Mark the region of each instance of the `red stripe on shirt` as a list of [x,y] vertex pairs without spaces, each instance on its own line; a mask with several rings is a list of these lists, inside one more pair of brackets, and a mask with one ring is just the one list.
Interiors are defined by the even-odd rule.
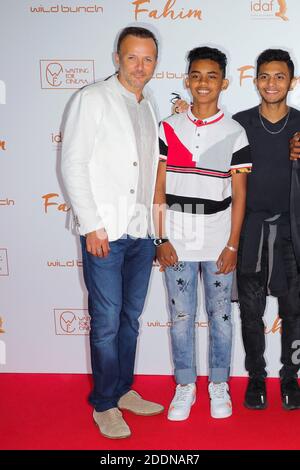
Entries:
[[207,170],[199,168],[178,168],[167,165],[167,171],[178,173],[192,173],[196,174],[214,176],[219,177],[223,177],[225,178],[230,176],[231,175],[231,171],[227,172],[219,172],[211,170]]
[[205,122],[201,120],[196,120],[196,121],[190,118],[191,117],[187,114],[188,119],[194,124],[198,127],[204,126],[208,125],[213,124],[221,120],[224,116],[224,114],[223,114],[214,120],[209,122]]
[[170,165],[189,167],[195,167],[197,163],[192,160],[192,154],[182,143],[176,135],[173,128],[166,122],[163,122],[164,130],[166,138],[168,145],[168,155],[167,160]]

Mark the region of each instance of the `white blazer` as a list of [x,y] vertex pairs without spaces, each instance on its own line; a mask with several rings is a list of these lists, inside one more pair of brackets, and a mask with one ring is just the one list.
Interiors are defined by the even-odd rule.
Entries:
[[[105,226],[110,242],[119,238],[126,232],[131,217],[129,211],[136,202],[136,196],[139,170],[137,149],[134,132],[125,102],[116,83],[117,77],[113,76],[107,80],[90,85],[77,92],[70,106],[63,135],[62,164],[62,175],[72,206],[78,231],[82,235]],[[153,175],[156,175],[159,155],[157,120],[152,105],[150,105],[152,116],[155,123],[156,135],[156,140],[152,157],[153,161]],[[155,178],[152,184],[152,200],[154,195]],[[146,93],[145,98],[149,98]]]

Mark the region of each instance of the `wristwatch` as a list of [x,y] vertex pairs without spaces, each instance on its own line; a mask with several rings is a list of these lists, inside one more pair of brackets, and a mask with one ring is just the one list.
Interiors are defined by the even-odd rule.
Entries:
[[164,243],[169,241],[169,239],[167,238],[155,238],[153,241],[154,245],[157,247],[163,244]]

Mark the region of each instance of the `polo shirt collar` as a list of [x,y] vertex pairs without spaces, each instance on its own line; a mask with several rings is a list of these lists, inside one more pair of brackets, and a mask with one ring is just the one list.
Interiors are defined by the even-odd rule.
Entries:
[[224,116],[224,114],[222,110],[219,110],[215,115],[211,116],[210,117],[203,120],[196,118],[192,112],[192,107],[190,106],[188,110],[187,115],[188,119],[194,123],[197,127],[204,126],[208,125],[213,124],[221,120]]

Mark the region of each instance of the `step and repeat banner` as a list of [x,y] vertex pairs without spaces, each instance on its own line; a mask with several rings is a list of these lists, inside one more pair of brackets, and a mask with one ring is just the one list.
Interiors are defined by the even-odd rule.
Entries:
[[[118,32],[127,25],[139,25],[152,29],[158,37],[160,45],[159,63],[150,86],[155,95],[161,118],[170,114],[173,92],[189,99],[183,83],[186,66],[186,53],[193,47],[204,45],[221,48],[228,55],[230,88],[222,94],[221,105],[224,111],[230,114],[258,104],[258,97],[253,84],[255,58],[263,50],[270,47],[280,47],[290,51],[300,75],[300,55],[299,36],[300,0],[77,0],[70,1],[0,0],[0,42],[1,46],[0,65],[0,366],[0,372],[90,373],[89,344],[88,340],[89,320],[78,238],[73,228],[70,206],[60,173],[61,148],[64,136],[62,130],[65,107],[77,89],[115,73],[113,54]],[[136,367],[136,374],[172,374],[169,322],[163,276],[154,265],[145,311],[142,316]],[[280,365],[280,324],[276,299],[269,298],[265,318],[268,368],[271,376],[277,376]],[[199,286],[199,311],[196,321],[199,376],[207,373],[207,320]],[[233,375],[245,375],[238,307],[234,306],[234,324]],[[290,95],[290,103],[300,108],[300,85]]]

